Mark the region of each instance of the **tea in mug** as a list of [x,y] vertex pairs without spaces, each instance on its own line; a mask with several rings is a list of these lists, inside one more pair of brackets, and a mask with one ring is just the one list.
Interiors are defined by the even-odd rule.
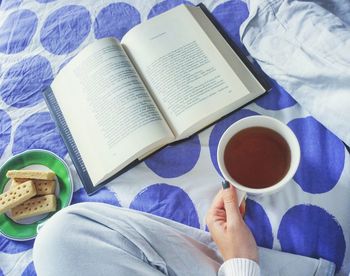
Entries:
[[289,169],[291,161],[291,152],[287,142],[280,134],[271,129],[263,127],[251,127],[240,131],[231,138],[226,146],[224,153],[224,161],[226,169],[232,178],[238,183],[247,187],[256,189],[269,187],[274,185],[280,181],[287,173]]

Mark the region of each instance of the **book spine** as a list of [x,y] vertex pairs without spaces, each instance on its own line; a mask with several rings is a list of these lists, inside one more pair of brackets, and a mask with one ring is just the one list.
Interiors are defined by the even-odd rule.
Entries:
[[43,94],[46,103],[49,109],[51,116],[55,122],[56,126],[57,126],[65,144],[68,150],[68,152],[76,169],[81,180],[84,186],[87,190],[93,186],[85,165],[83,161],[80,153],[75,142],[71,133],[61,110],[51,88],[46,89]]

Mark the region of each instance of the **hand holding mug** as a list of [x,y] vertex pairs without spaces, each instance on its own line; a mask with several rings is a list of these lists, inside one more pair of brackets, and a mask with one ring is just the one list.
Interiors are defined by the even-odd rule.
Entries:
[[[226,130],[219,142],[217,154],[218,165],[225,180],[222,185],[224,189],[217,194],[208,212],[206,221],[210,232],[225,261],[232,258],[245,258],[258,262],[258,252],[254,237],[244,222],[239,210],[239,206],[245,193],[256,195],[267,194],[279,190],[292,178],[296,171],[300,160],[300,147],[297,138],[288,126],[273,118],[265,116],[251,116],[238,121]],[[238,200],[236,188],[240,190],[240,197]]]
[[236,190],[234,187],[227,182],[223,183],[224,188],[216,196],[207,214],[206,221],[210,232],[214,241],[217,245],[225,261],[232,258],[246,258],[258,262],[258,252],[256,243],[252,234],[246,225],[240,213]]

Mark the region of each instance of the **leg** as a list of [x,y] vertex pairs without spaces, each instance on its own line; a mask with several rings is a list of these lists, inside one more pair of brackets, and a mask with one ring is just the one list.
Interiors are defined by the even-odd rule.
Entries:
[[[50,219],[40,231],[35,243],[33,255],[35,267],[38,275],[66,275],[95,275],[208,275],[216,275],[222,260],[218,253],[215,245],[212,241],[209,233],[159,217],[144,213],[99,203],[82,203],[65,208]],[[263,275],[333,275],[335,265],[322,259],[318,260],[263,248],[259,248],[261,270]]]
[[34,262],[38,275],[186,275],[215,275],[222,261],[218,255],[209,233],[158,217],[128,209],[120,208],[104,204],[94,203],[85,203],[72,206],[63,210],[51,218],[40,231],[34,246]]

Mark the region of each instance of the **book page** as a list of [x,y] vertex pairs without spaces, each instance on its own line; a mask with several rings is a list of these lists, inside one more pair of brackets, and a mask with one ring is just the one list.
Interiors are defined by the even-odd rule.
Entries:
[[135,27],[124,36],[122,44],[138,69],[162,112],[178,138],[183,138],[193,133],[211,123],[266,91],[245,66],[207,18],[200,8],[186,6],[182,5]]
[[90,45],[75,57],[58,75],[52,84],[52,89],[63,114],[94,185],[111,176],[135,159],[154,148],[173,140],[173,134],[165,123],[155,104],[151,98],[119,43],[113,39],[102,39]]

